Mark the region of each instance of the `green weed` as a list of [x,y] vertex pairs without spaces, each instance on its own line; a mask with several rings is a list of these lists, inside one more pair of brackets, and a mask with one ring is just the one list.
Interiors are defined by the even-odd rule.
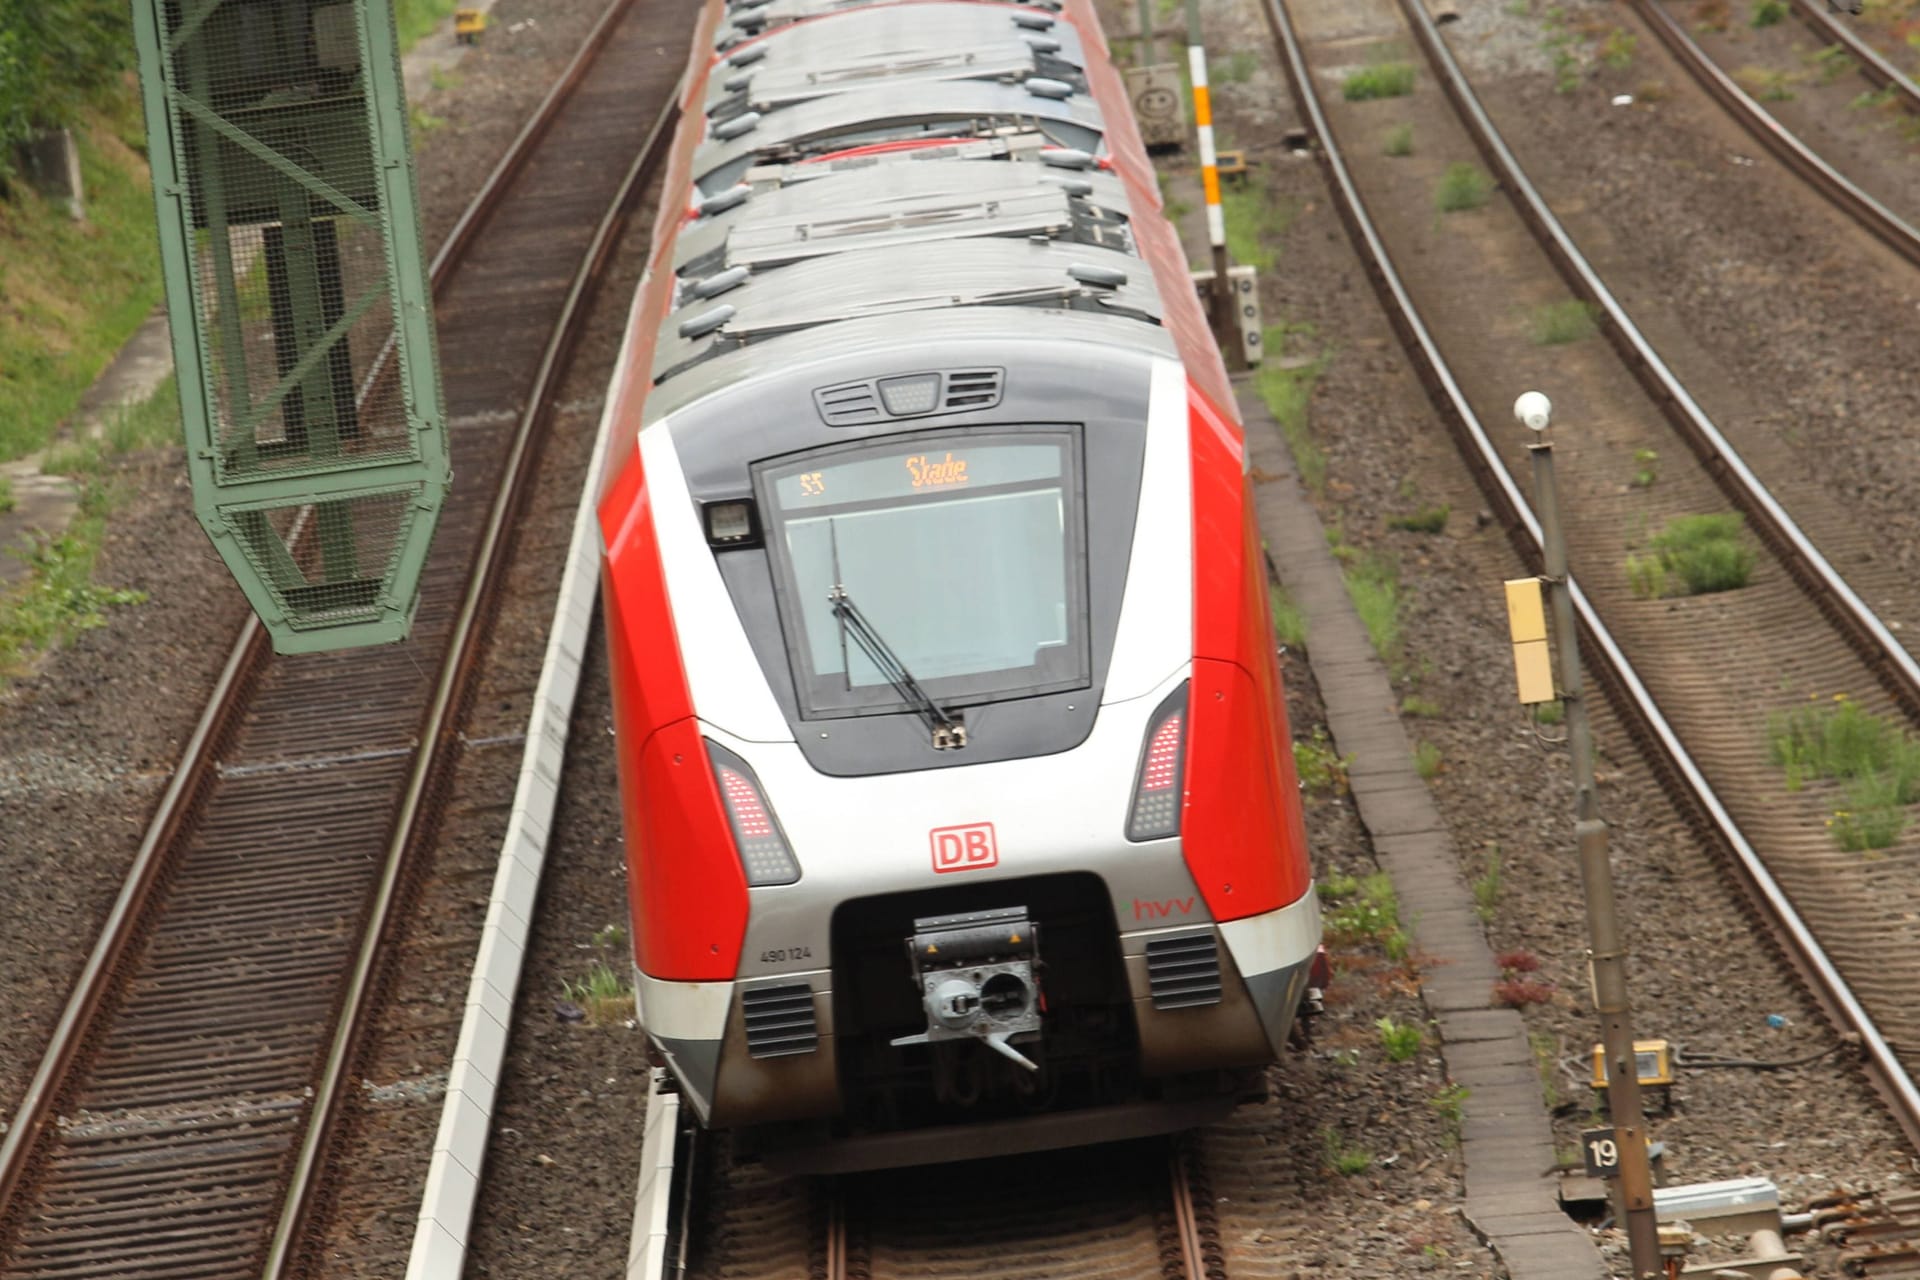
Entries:
[[1374,873],[1353,882],[1353,889],[1333,896],[1338,904],[1326,911],[1323,924],[1329,941],[1339,945],[1375,944],[1381,946],[1390,959],[1397,961],[1406,958],[1409,945],[1399,917],[1397,897],[1390,879],[1385,873]]
[[1388,61],[1355,70],[1346,77],[1342,85],[1343,97],[1349,101],[1371,100],[1404,96],[1412,93],[1415,83],[1415,67],[1409,62]]
[[0,597],[0,675],[17,670],[28,657],[59,645],[78,633],[104,625],[106,608],[142,604],[147,598],[143,592],[101,586],[91,580],[105,518],[83,511],[82,516],[71,523],[66,533],[27,549],[9,552],[25,562],[29,570],[25,582]]
[[1212,84],[1237,84],[1249,81],[1258,65],[1258,58],[1252,51],[1243,49],[1234,51],[1224,60],[1209,60],[1209,79]]
[[1891,85],[1878,90],[1863,92],[1849,102],[1850,109],[1875,109],[1887,106],[1896,100],[1895,91]]
[[1284,233],[1296,216],[1293,207],[1274,205],[1266,192],[1251,186],[1238,186],[1222,191],[1221,202],[1229,254],[1235,263],[1252,265],[1262,271],[1270,270],[1274,261],[1273,251],[1265,242]]
[[1560,1056],[1559,1040],[1551,1033],[1540,1030],[1529,1033],[1529,1042],[1541,1084],[1543,1101],[1550,1112],[1558,1107],[1561,1101],[1558,1085],[1558,1074],[1557,1067]]
[[456,5],[456,0],[394,0],[395,23],[403,52],[434,29],[441,19],[452,13]]
[[1467,162],[1452,162],[1444,172],[1436,190],[1435,205],[1441,213],[1465,211],[1480,208],[1488,202],[1493,188],[1492,178],[1474,164]]
[[1503,891],[1502,859],[1500,847],[1497,843],[1490,843],[1487,847],[1482,873],[1475,878],[1471,886],[1476,912],[1484,922],[1492,919]]
[[1755,554],[1743,537],[1744,519],[1737,513],[1713,513],[1673,517],[1649,541],[1649,556],[1628,556],[1626,568],[1632,590],[1643,598],[1657,598],[1671,594],[1692,595],[1737,589],[1748,584],[1755,562]]
[[8,513],[15,509],[16,503],[11,477],[0,473],[0,514]]
[[1751,9],[1750,25],[1757,29],[1777,24],[1785,19],[1790,13],[1790,7],[1787,0],[1756,0]]
[[1417,774],[1421,779],[1430,781],[1441,772],[1443,765],[1443,753],[1437,745],[1427,741],[1420,741],[1413,750],[1413,761]]
[[1328,1169],[1344,1177],[1351,1177],[1365,1172],[1372,1167],[1373,1159],[1370,1153],[1360,1148],[1347,1146],[1342,1138],[1329,1126],[1322,1131],[1323,1152]]
[[110,452],[117,454],[181,442],[181,415],[176,378],[170,373],[157,390],[145,401],[119,409],[104,423],[103,438]]
[[1603,40],[1600,51],[1600,59],[1609,68],[1618,71],[1626,70],[1630,66],[1637,47],[1637,36],[1620,28],[1613,28]]
[[1303,787],[1311,793],[1337,794],[1348,790],[1348,770],[1352,758],[1338,755],[1322,726],[1316,726],[1307,741],[1295,741],[1292,746],[1297,775]]
[[1408,695],[1402,701],[1400,708],[1403,714],[1421,718],[1435,718],[1443,715],[1443,709],[1437,701],[1418,695]]
[[1427,534],[1438,534],[1444,532],[1450,515],[1450,504],[1424,507],[1414,514],[1390,518],[1388,524],[1391,529]]
[[1564,300],[1535,308],[1530,317],[1530,329],[1533,342],[1538,345],[1559,345],[1573,342],[1592,335],[1597,331],[1596,317],[1590,304],[1580,300]]
[[1633,487],[1646,489],[1652,487],[1658,480],[1658,453],[1650,448],[1639,448],[1634,451],[1632,458],[1636,469],[1630,482]]
[[1806,55],[1805,61],[1815,70],[1821,84],[1830,84],[1857,70],[1857,65],[1841,44],[1833,44]]
[[1388,130],[1383,145],[1384,154],[1391,157],[1405,157],[1414,153],[1413,126],[1408,123],[1402,123]]
[[1537,724],[1556,727],[1564,722],[1565,710],[1563,703],[1557,698],[1534,706],[1534,718]]
[[1391,667],[1398,662],[1401,647],[1400,592],[1397,569],[1392,561],[1378,554],[1368,554],[1357,558],[1347,565],[1344,575],[1348,592],[1377,654]]
[[1450,1082],[1429,1099],[1429,1105],[1439,1114],[1445,1127],[1446,1135],[1445,1145],[1449,1147],[1458,1146],[1462,1134],[1464,1104],[1470,1096],[1470,1089],[1456,1082]]
[[1791,101],[1795,96],[1791,87],[1792,77],[1788,72],[1747,65],[1735,73],[1735,78],[1754,97],[1763,102]]
[[1887,774],[1872,773],[1853,780],[1845,789],[1847,808],[1835,810],[1827,825],[1840,847],[1848,851],[1861,852],[1886,848],[1898,839],[1907,822],[1900,780]]
[[563,991],[567,999],[578,1005],[583,1010],[589,1025],[604,1025],[630,1019],[634,1014],[634,999],[627,978],[603,962],[596,961],[589,968],[585,979],[579,983],[563,982]]
[[1419,1053],[1425,1042],[1424,1031],[1416,1024],[1400,1024],[1389,1016],[1383,1016],[1374,1021],[1389,1062],[1403,1062],[1411,1060]]
[[1305,648],[1307,642],[1308,626],[1306,615],[1282,587],[1275,585],[1270,590],[1270,595],[1275,635],[1280,643],[1291,649]]

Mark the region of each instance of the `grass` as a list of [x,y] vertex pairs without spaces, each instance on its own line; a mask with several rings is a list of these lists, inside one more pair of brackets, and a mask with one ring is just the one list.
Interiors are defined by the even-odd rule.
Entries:
[[1332,1171],[1344,1177],[1357,1176],[1371,1168],[1373,1161],[1371,1154],[1361,1148],[1349,1147],[1331,1127],[1322,1130],[1323,1151],[1327,1166]]
[[1529,1043],[1541,1084],[1543,1101],[1550,1112],[1560,1106],[1561,1098],[1559,1091],[1557,1066],[1560,1055],[1559,1042],[1551,1032],[1535,1031],[1529,1034]]
[[1265,242],[1284,233],[1295,217],[1292,207],[1275,206],[1264,191],[1251,186],[1235,186],[1223,190],[1221,200],[1229,254],[1235,263],[1252,265],[1262,271],[1271,270],[1274,260],[1273,250]]
[[1789,15],[1790,7],[1787,0],[1755,0],[1750,14],[1750,25],[1757,29],[1778,24]]
[[1350,102],[1406,96],[1413,92],[1416,72],[1412,62],[1385,61],[1355,70],[1346,77],[1342,85],[1343,97]]
[[395,0],[394,13],[401,48],[403,52],[434,29],[437,24],[455,9],[457,0]]
[[108,449],[115,454],[181,442],[182,432],[176,377],[170,373],[148,400],[116,411],[103,426],[103,438]]
[[1380,946],[1389,958],[1397,962],[1407,956],[1411,948],[1400,921],[1397,897],[1390,878],[1384,873],[1374,873],[1362,878],[1343,877],[1329,880],[1322,888],[1322,895],[1336,903],[1325,912],[1324,927],[1328,941],[1336,945],[1376,944]]
[[1634,594],[1651,599],[1674,595],[1695,595],[1737,589],[1748,584],[1756,558],[1744,537],[1744,519],[1737,513],[1713,513],[1673,517],[1648,541],[1649,555],[1627,557],[1626,570]]
[[1397,569],[1390,559],[1375,553],[1359,556],[1346,566],[1345,577],[1348,592],[1377,654],[1391,667],[1397,663],[1401,648],[1400,592]]
[[1389,1062],[1403,1062],[1411,1060],[1419,1053],[1425,1042],[1424,1031],[1416,1024],[1401,1024],[1389,1016],[1382,1016],[1374,1022]]
[[1603,40],[1600,50],[1600,60],[1612,70],[1623,71],[1630,67],[1637,48],[1637,36],[1620,28],[1613,28]]
[[1503,890],[1502,857],[1498,843],[1489,843],[1482,872],[1472,883],[1471,888],[1476,912],[1484,923],[1492,920]]
[[579,983],[563,982],[562,987],[566,998],[581,1007],[589,1025],[606,1025],[624,1021],[634,1016],[634,997],[626,978],[604,962],[596,961],[588,968],[586,977]]
[[1387,525],[1392,529],[1418,533],[1436,535],[1444,532],[1450,515],[1450,504],[1442,504],[1424,507],[1412,514],[1390,518]]
[[1257,56],[1250,50],[1236,50],[1223,60],[1209,59],[1209,81],[1214,84],[1237,84],[1249,81],[1258,65]]
[[1421,718],[1435,718],[1443,715],[1443,709],[1437,701],[1420,695],[1408,695],[1402,701],[1400,708],[1403,714]]
[[0,203],[0,459],[14,459],[44,446],[58,424],[73,412],[82,394],[161,298],[161,279],[154,227],[154,207],[143,160],[144,132],[138,100],[130,85],[89,112],[75,131],[86,193],[87,223],[72,223],[65,209],[20,184],[11,200]]
[[1333,794],[1346,791],[1348,787],[1347,771],[1352,758],[1339,755],[1333,747],[1324,728],[1316,725],[1308,741],[1294,741],[1292,748],[1298,779],[1306,791]]
[[1270,589],[1270,596],[1275,634],[1280,643],[1291,649],[1302,649],[1307,645],[1308,627],[1306,615],[1282,587],[1275,585]]
[[1845,851],[1860,852],[1888,847],[1899,839],[1907,823],[1906,806],[1920,800],[1920,743],[1892,719],[1875,715],[1841,694],[1829,704],[1775,714],[1769,721],[1770,759],[1784,769],[1788,790],[1798,790],[1813,779],[1841,780],[1844,807],[1835,808],[1825,824],[1835,840]]
[[1562,724],[1565,718],[1565,706],[1558,698],[1538,704],[1534,706],[1534,719],[1539,725],[1556,726]]
[[1857,69],[1857,65],[1841,44],[1833,44],[1807,54],[1805,60],[1814,70],[1821,84],[1830,84],[1844,77]]
[[1312,435],[1309,423],[1309,408],[1314,388],[1331,359],[1325,354],[1302,366],[1287,368],[1281,358],[1292,330],[1286,325],[1268,326],[1263,335],[1263,348],[1269,355],[1254,375],[1254,387],[1270,413],[1280,427],[1301,480],[1313,495],[1324,496],[1327,474],[1327,459]]
[[1493,187],[1492,179],[1481,169],[1469,162],[1453,162],[1443,173],[1435,193],[1435,205],[1440,212],[1447,213],[1471,210],[1484,206],[1490,198]]
[[1536,307],[1531,314],[1529,324],[1532,340],[1537,345],[1549,346],[1567,344],[1590,336],[1597,331],[1597,323],[1594,308],[1586,302],[1578,299],[1568,299]]
[[1438,776],[1443,766],[1443,755],[1441,749],[1433,743],[1423,740],[1416,745],[1412,753],[1415,769],[1420,778],[1429,781]]
[[11,477],[4,475],[0,475],[0,515],[10,512],[16,507],[16,500],[13,490]]
[[1735,73],[1735,78],[1753,97],[1763,102],[1791,101],[1795,96],[1792,86],[1792,73],[1755,66],[1745,66]]
[[1446,1147],[1457,1147],[1461,1139],[1464,1105],[1471,1093],[1470,1089],[1456,1082],[1450,1082],[1429,1099],[1429,1104],[1441,1118],[1446,1130]]
[[1412,155],[1414,150],[1413,127],[1408,122],[1393,126],[1387,133],[1383,145],[1383,153],[1390,157],[1404,157]]
[[1849,784],[1845,790],[1847,808],[1836,809],[1826,824],[1841,848],[1852,853],[1886,848],[1895,843],[1903,832],[1907,822],[1900,779],[1886,774],[1867,774]]

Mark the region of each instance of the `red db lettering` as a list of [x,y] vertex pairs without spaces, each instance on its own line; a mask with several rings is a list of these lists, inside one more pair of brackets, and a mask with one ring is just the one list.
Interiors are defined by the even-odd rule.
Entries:
[[929,834],[933,870],[938,874],[978,869],[998,865],[997,841],[992,823],[985,823],[933,829]]

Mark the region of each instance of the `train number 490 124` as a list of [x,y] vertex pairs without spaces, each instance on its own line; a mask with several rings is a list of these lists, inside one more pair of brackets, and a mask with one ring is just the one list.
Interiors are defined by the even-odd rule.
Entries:
[[760,955],[760,963],[765,964],[774,964],[811,959],[811,947],[806,945],[798,945],[791,947],[764,949]]

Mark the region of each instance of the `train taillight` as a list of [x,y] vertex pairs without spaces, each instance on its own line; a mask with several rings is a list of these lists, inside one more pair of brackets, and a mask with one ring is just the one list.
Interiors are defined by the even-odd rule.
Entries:
[[707,746],[719,791],[731,825],[739,857],[749,885],[754,887],[795,883],[800,877],[799,866],[751,768],[735,754],[709,740]]
[[1138,842],[1176,836],[1180,829],[1187,701],[1187,685],[1183,685],[1158,706],[1150,720],[1134,787],[1127,829],[1127,839]]

